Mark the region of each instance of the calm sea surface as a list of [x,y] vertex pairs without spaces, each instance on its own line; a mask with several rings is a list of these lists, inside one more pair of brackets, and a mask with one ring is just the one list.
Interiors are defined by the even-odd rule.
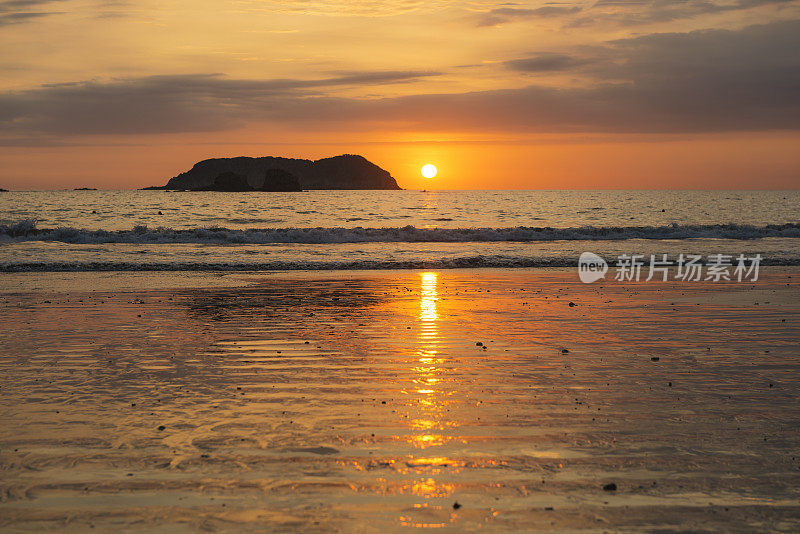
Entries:
[[767,264],[800,265],[800,191],[314,191],[299,193],[198,193],[151,191],[21,191],[0,194],[0,269],[7,271],[186,270],[333,269],[552,266],[574,265],[579,254],[586,250],[614,258],[620,254],[761,254]]

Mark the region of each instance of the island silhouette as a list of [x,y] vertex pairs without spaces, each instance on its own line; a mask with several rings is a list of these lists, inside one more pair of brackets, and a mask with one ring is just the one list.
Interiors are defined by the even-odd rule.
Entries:
[[144,188],[160,190],[207,191],[299,191],[309,189],[341,190],[345,189],[366,190],[401,190],[390,173],[359,155],[346,154],[317,160],[297,159],[270,156],[260,157],[240,157],[207,159],[197,163],[189,170],[170,179],[166,185]]

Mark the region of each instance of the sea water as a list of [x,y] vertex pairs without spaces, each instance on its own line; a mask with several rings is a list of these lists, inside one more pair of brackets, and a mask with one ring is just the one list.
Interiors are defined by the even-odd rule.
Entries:
[[612,261],[621,254],[663,255],[761,254],[763,264],[800,265],[800,191],[314,191],[291,193],[248,192],[240,193],[143,191],[17,191],[0,193],[0,271],[169,270],[173,271],[303,269],[332,269],[573,266],[582,252],[592,251]]

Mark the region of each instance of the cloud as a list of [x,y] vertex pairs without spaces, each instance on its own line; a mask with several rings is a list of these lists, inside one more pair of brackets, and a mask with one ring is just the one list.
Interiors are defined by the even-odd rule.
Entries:
[[578,66],[588,63],[590,59],[578,58],[565,54],[543,53],[534,56],[506,61],[505,65],[514,70],[522,72],[532,73],[553,72],[570,70]]
[[782,7],[792,5],[798,5],[797,0],[739,0],[727,1],[693,0],[672,1],[662,0],[599,0],[589,9],[584,11],[581,16],[570,22],[567,26],[583,26],[589,24],[601,22],[608,22],[625,26],[632,26],[668,22],[711,14],[752,9],[768,6]]
[[679,1],[667,0],[599,0],[590,6],[580,6],[572,3],[550,2],[538,7],[521,7],[517,4],[505,4],[487,10],[479,14],[477,25],[484,27],[492,27],[523,20],[538,19],[563,19],[564,27],[577,27],[600,23],[613,24],[623,26],[634,26],[668,22],[706,15],[766,7],[775,7],[780,8],[800,5],[799,0],[683,0]]
[[[76,2],[68,0],[0,0],[0,27],[7,25],[29,22],[54,15],[61,15],[72,12],[84,14],[88,12],[92,14],[97,18],[127,17],[133,4],[126,0],[94,0],[88,5],[80,5],[76,6]],[[57,4],[64,9],[60,11],[47,10],[50,4]]]
[[49,11],[30,11],[30,10],[39,8],[47,4],[63,1],[64,0],[0,0],[0,27],[13,24],[17,24],[27,22],[50,15],[61,14],[61,12]]
[[536,8],[501,7],[492,9],[479,15],[478,26],[487,27],[498,26],[502,24],[522,19],[551,18],[574,14],[580,12],[581,8],[576,6],[553,3]]
[[29,9],[38,7],[45,4],[60,0],[0,0],[0,13],[13,12],[22,9]]
[[685,33],[653,34],[610,42],[572,55],[538,55],[509,65],[528,72],[579,69],[587,81],[582,87],[558,88],[537,85],[488,91],[448,94],[423,94],[393,98],[363,99],[332,96],[334,87],[412,82],[437,73],[417,72],[381,72],[347,73],[319,80],[235,80],[216,75],[157,76],[104,83],[96,82],[51,85],[28,91],[0,94],[0,134],[7,138],[62,137],[84,134],[115,134],[222,131],[265,122],[291,129],[346,131],[369,127],[438,131],[671,133],[781,130],[800,130],[800,21],[785,21],[735,30],[708,30]]
[[[516,63],[519,68],[579,68],[589,80],[582,87],[558,88],[534,85],[521,88],[447,95],[420,95],[375,102],[348,103],[347,116],[398,122],[414,128],[437,130],[548,132],[671,133],[789,130],[800,130],[800,21],[794,20],[747,27],[740,30],[707,30],[684,33],[653,34],[609,42],[602,46],[583,49],[583,56],[534,56],[530,62]],[[346,109],[345,103],[339,103],[339,110]],[[332,119],[344,118],[333,114]]]
[[25,22],[33,19],[38,18],[52,14],[53,13],[39,12],[18,12],[16,13],[0,14],[0,26],[8,25],[12,24]]
[[[412,97],[394,106],[406,109],[406,115],[424,116],[427,123],[454,128],[476,128],[547,132],[567,131],[622,132],[711,132],[782,129],[800,129],[800,21],[784,21],[736,30],[709,30],[684,33],[655,34],[614,41],[586,51],[587,57],[553,59],[551,66],[570,68],[586,58],[582,73],[592,77],[592,82],[578,88],[561,89],[541,86],[447,96],[435,95]],[[534,56],[533,67],[547,66],[548,62]]]
[[281,13],[315,15],[332,16],[354,16],[379,17],[400,15],[411,12],[421,10],[431,11],[463,4],[463,0],[406,0],[400,1],[382,0],[241,0],[237,4],[237,9],[248,13]]
[[310,80],[284,79],[260,80],[235,80],[212,74],[154,76],[105,82],[94,81],[45,85],[33,90],[0,94],[0,132],[15,133],[23,135],[37,133],[48,135],[161,133],[226,130],[240,126],[254,118],[269,118],[272,110],[292,102],[305,101],[335,87],[350,86],[366,86],[412,82],[439,73],[420,71],[347,72],[330,78]]

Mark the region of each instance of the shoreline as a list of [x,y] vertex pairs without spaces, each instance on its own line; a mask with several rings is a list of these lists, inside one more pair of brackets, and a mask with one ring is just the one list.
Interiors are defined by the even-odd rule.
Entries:
[[[122,290],[128,291],[166,289],[189,289],[245,287],[256,284],[263,278],[311,279],[332,280],[345,278],[372,277],[400,277],[427,272],[444,272],[457,276],[472,273],[490,275],[496,273],[517,274],[523,276],[527,273],[547,273],[560,276],[561,281],[570,284],[580,282],[576,266],[491,267],[413,268],[383,269],[314,269],[234,270],[230,271],[206,270],[181,271],[175,270],[134,271],[130,270],[90,271],[32,271],[0,272],[0,276],[5,282],[0,288],[0,294],[20,293],[42,291],[73,291],[89,279],[100,279],[92,281],[91,292]],[[612,271],[608,272],[603,280],[578,285],[590,289],[610,284],[614,285],[651,286],[657,284],[673,285],[686,291],[719,289],[723,291],[754,284],[748,281],[692,282],[678,282],[673,280],[676,269],[670,268],[668,282],[644,281],[621,282],[614,280]],[[790,265],[762,265],[759,271],[771,277],[786,276],[788,281],[800,281],[800,266]]]

